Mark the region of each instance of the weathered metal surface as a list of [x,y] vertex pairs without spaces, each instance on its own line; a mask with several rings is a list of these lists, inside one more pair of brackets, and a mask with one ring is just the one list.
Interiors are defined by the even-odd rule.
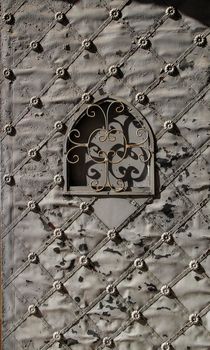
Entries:
[[[46,349],[96,350],[114,347],[120,350],[199,350],[210,350],[210,288],[209,171],[209,142],[210,128],[209,105],[209,31],[210,5],[208,1],[177,1],[176,13],[161,1],[83,0],[73,1],[49,0],[20,1],[2,0],[3,21],[1,30],[3,74],[1,80],[2,88],[2,158],[1,177],[2,188],[3,308],[3,350],[29,350]],[[66,135],[73,119],[83,108],[86,103],[84,97],[88,92],[96,102],[106,96],[115,96],[133,105],[147,120],[155,135],[155,197],[133,196],[114,197],[105,195],[94,197],[64,195],[65,178],[63,157]]]

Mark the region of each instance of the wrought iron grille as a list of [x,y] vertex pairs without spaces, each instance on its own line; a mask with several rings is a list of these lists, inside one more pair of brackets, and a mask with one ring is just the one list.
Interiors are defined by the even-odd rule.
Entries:
[[67,193],[86,194],[110,194],[114,195],[133,194],[150,195],[154,194],[154,142],[151,130],[147,122],[134,107],[131,106],[126,102],[107,97],[97,102],[89,105],[73,119],[66,142],[65,152],[66,174],[66,187]]

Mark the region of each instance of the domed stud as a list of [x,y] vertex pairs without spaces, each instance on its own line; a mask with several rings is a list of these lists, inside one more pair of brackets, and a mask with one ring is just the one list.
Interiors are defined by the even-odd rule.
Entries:
[[200,318],[198,314],[194,313],[189,316],[189,321],[194,325],[198,325],[200,322]]
[[3,70],[3,74],[6,79],[11,79],[13,74],[12,70],[9,68],[4,68]]
[[12,23],[14,18],[12,14],[10,13],[5,13],[2,18],[5,23],[7,24],[11,24]]
[[63,237],[63,230],[60,228],[56,228],[53,233],[54,237],[60,239]]
[[56,123],[55,121],[54,128],[56,131],[62,131],[64,126],[65,125],[61,122],[63,121],[57,121]]
[[81,211],[86,213],[86,211],[87,213],[89,209],[89,205],[85,202],[82,202],[80,205],[80,209]]
[[61,22],[63,21],[65,16],[63,12],[57,12],[55,15],[55,20],[60,23]]
[[169,120],[168,120],[164,122],[164,129],[167,130],[172,130],[174,128],[174,124],[173,121]]
[[86,103],[90,103],[92,99],[92,98],[91,94],[87,93],[84,93],[82,96],[82,101]]
[[206,37],[205,37],[201,34],[197,35],[196,35],[194,39],[194,42],[197,46],[202,47],[206,45]]
[[115,20],[118,20],[119,19],[121,15],[121,11],[119,9],[115,8],[113,8],[109,13],[111,18]]
[[61,185],[63,182],[63,177],[59,174],[58,174],[54,176],[54,183],[57,185]]
[[54,281],[53,286],[54,290],[59,291],[61,291],[63,287],[63,284],[59,281]]
[[53,333],[53,339],[57,342],[61,342],[63,338],[63,334],[61,332],[57,331]]
[[135,258],[134,265],[137,269],[143,269],[145,265],[145,263],[143,259],[139,258],[137,258],[136,260]]
[[145,37],[140,37],[138,41],[139,48],[140,47],[144,49],[148,48],[150,43],[148,39]]
[[84,39],[82,43],[82,47],[87,50],[89,50],[91,48],[92,44],[91,40],[87,39]]
[[10,185],[12,183],[13,177],[11,175],[7,174],[5,174],[3,178],[5,184],[6,184]]
[[106,287],[106,292],[111,295],[114,295],[116,292],[116,287],[111,284]]
[[165,12],[166,14],[167,15],[172,18],[176,15],[176,9],[172,6],[171,6],[167,8]]
[[108,347],[112,347],[113,345],[113,339],[109,337],[104,337],[103,340],[103,345]]
[[31,200],[30,202],[29,200],[27,207],[28,205],[28,209],[32,211],[36,210],[37,206],[37,203],[35,201]]
[[191,260],[193,261],[190,261],[189,266],[191,270],[196,271],[198,270],[200,265],[199,266],[199,262],[195,260]]
[[164,342],[163,344],[162,342],[161,349],[162,350],[171,350],[171,346],[170,343],[166,342]]
[[138,310],[134,310],[131,315],[131,318],[136,321],[140,320],[142,316],[140,312]]
[[30,44],[30,48],[35,51],[39,49],[40,45],[39,42],[35,41],[31,41]]
[[141,104],[145,104],[147,101],[147,96],[145,94],[141,93],[137,93],[135,97],[136,102],[137,102]]
[[29,305],[28,308],[28,313],[31,315],[35,315],[37,312],[37,307],[33,304],[31,305]]
[[36,253],[32,252],[28,255],[28,259],[29,263],[36,263],[38,261],[38,257]]
[[81,266],[88,266],[89,264],[89,258],[86,256],[84,255],[80,257],[79,262]]
[[172,238],[171,234],[170,234],[166,232],[167,233],[163,233],[161,236],[161,240],[166,243],[170,243],[172,240]]
[[58,67],[56,71],[56,76],[59,78],[64,78],[66,73],[66,70],[62,67]]
[[171,63],[167,64],[164,68],[165,73],[172,76],[173,75],[174,75],[176,71],[176,67],[172,64]]
[[171,292],[171,290],[169,286],[165,285],[163,287],[162,285],[160,292],[161,290],[162,295],[167,296],[169,296]]
[[28,152],[28,156],[33,159],[35,159],[37,157],[38,153],[36,149],[30,149]]
[[117,236],[117,234],[115,230],[109,230],[107,233],[107,235],[108,239],[113,240],[115,240]]
[[117,76],[118,72],[118,67],[114,65],[113,65],[109,67],[109,72],[110,76]]
[[7,135],[11,135],[12,134],[14,129],[12,125],[10,124],[6,124],[4,127],[4,131]]
[[30,106],[34,107],[38,107],[40,103],[40,98],[36,96],[32,96],[34,97],[31,97],[30,102]]

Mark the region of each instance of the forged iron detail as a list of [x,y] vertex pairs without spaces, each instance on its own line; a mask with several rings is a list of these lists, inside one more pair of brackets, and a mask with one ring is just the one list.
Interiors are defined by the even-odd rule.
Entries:
[[32,200],[28,202],[28,208],[33,211],[37,208],[37,203],[34,201]]
[[84,93],[82,96],[82,101],[84,101],[86,103],[90,103],[92,99],[92,96],[88,93]]
[[30,44],[30,48],[35,51],[38,50],[40,44],[38,43],[40,42],[35,41],[31,41]]
[[55,20],[58,22],[62,22],[64,19],[64,13],[62,12],[57,12],[55,15]]
[[82,212],[88,212],[89,208],[89,206],[86,202],[82,202],[80,205],[80,210],[82,210]]
[[176,70],[176,68],[173,64],[169,63],[165,66],[164,70],[166,74],[170,75],[174,75]]
[[28,156],[33,159],[35,159],[37,157],[38,153],[36,149],[30,149],[28,152]]
[[35,315],[37,312],[37,307],[33,304],[32,304],[28,306],[28,313],[31,315]]
[[119,9],[114,8],[112,9],[111,9],[109,13],[111,18],[115,20],[119,19],[119,18],[121,14],[121,13]]
[[112,76],[117,76],[118,72],[118,67],[114,65],[113,65],[109,67],[109,74]]
[[131,315],[131,318],[136,321],[140,320],[142,316],[141,315],[140,311],[136,310],[134,310]]
[[168,120],[164,122],[164,129],[167,130],[172,130],[174,126],[174,123],[170,120]]
[[163,233],[161,236],[162,241],[168,243],[170,243],[172,240],[172,235],[169,233]]
[[194,260],[192,260],[191,262],[190,260],[189,266],[191,270],[196,271],[198,270],[200,265],[198,261]]
[[54,183],[57,185],[61,185],[63,182],[63,178],[60,174],[56,174],[54,177]]
[[144,267],[145,263],[143,259],[139,258],[137,258],[134,262],[134,266],[138,269],[142,269]]
[[198,314],[196,313],[194,313],[189,316],[189,321],[194,325],[198,325],[200,322],[200,318]]
[[58,331],[57,331],[53,333],[53,339],[57,342],[61,342],[61,341],[63,338],[63,334]]
[[34,107],[35,107],[39,106],[40,102],[40,98],[36,96],[32,96],[34,97],[31,97],[30,101],[30,105]]
[[171,346],[170,343],[166,342],[164,343],[162,343],[161,348],[161,350],[171,350]]
[[147,96],[145,94],[141,93],[137,93],[135,97],[136,102],[137,102],[141,104],[145,104],[147,100]]
[[63,232],[61,228],[56,228],[53,233],[53,234],[55,238],[60,238],[58,239],[62,238],[63,234]]
[[107,237],[111,240],[115,240],[117,236],[117,234],[115,230],[109,230],[107,233]]
[[165,12],[167,16],[168,15],[170,17],[174,17],[176,13],[176,9],[172,6],[171,6],[167,8]]
[[92,179],[89,185],[91,189],[97,192],[108,190],[112,190],[117,193],[118,192],[126,191],[127,187],[125,182],[122,178],[115,176],[115,184],[112,179],[113,173],[113,166],[120,167],[124,160],[132,155],[135,149],[135,158],[146,166],[148,166],[151,158],[151,151],[149,147],[149,135],[148,130],[139,123],[138,128],[135,125],[135,136],[140,142],[128,142],[128,137],[121,128],[116,127],[110,122],[111,112],[118,117],[127,112],[124,103],[110,100],[106,111],[98,104],[89,105],[86,110],[87,117],[92,118],[96,118],[102,116],[103,120],[103,125],[100,127],[93,130],[86,138],[86,142],[79,142],[82,136],[79,128],[72,128],[68,136],[68,140],[71,145],[67,151],[66,157],[67,163],[71,164],[72,166],[80,162],[80,157],[77,153],[79,149],[84,149],[88,156],[91,162],[103,168],[100,174],[100,179]]
[[144,49],[148,48],[150,44],[150,41],[145,37],[140,37],[138,41],[139,47],[143,48]]
[[114,295],[116,292],[116,287],[111,284],[106,287],[106,292],[111,295]]
[[38,257],[36,253],[32,252],[30,253],[29,253],[28,257],[28,261],[31,263],[36,263],[38,261]]
[[14,127],[10,124],[6,124],[4,127],[4,131],[7,135],[11,135],[13,133]]
[[86,256],[84,255],[80,257],[79,262],[81,266],[88,266],[89,264],[89,258]]
[[206,37],[205,37],[201,34],[197,34],[199,35],[196,35],[194,39],[194,43],[198,46],[202,47],[206,45]]
[[66,69],[62,67],[58,67],[56,71],[56,73],[57,77],[62,78],[64,77],[66,72],[65,70]]
[[54,289],[58,291],[61,291],[63,287],[63,284],[59,281],[54,281],[53,286]]
[[109,337],[104,337],[103,340],[103,345],[108,347],[112,347],[113,345],[113,339]]
[[9,68],[4,68],[3,73],[4,77],[8,79],[10,79],[12,76],[12,70]]
[[13,177],[11,175],[7,174],[5,174],[3,178],[5,184],[6,184],[10,185],[12,183]]
[[56,123],[55,121],[54,127],[56,131],[62,131],[64,126],[62,121],[57,121]]
[[166,296],[169,296],[171,292],[171,290],[169,286],[165,285],[161,287],[161,293]]
[[5,23],[7,24],[11,24],[12,23],[14,18],[12,14],[10,13],[5,13],[2,18]]
[[91,48],[92,44],[91,40],[87,39],[84,39],[82,43],[82,47],[83,45],[84,49],[89,50]]

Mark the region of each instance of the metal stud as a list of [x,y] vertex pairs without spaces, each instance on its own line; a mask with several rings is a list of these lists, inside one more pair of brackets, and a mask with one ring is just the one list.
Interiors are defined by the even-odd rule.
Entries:
[[138,310],[134,310],[131,315],[132,319],[137,321],[138,320],[141,318],[141,314]]
[[199,324],[200,320],[200,318],[198,314],[196,313],[194,313],[189,316],[189,320],[192,324],[197,325]]
[[91,40],[88,39],[84,39],[82,43],[83,48],[86,48],[84,49],[89,50],[90,49],[92,44]]
[[7,135],[11,135],[13,131],[14,128],[13,127],[11,124],[6,124],[4,127],[4,131]]
[[62,130],[64,126],[62,122],[63,121],[59,121],[55,122],[54,126],[55,130],[59,131],[63,131]]
[[5,68],[4,67],[3,74],[6,79],[10,79],[12,76],[12,70],[9,68]]
[[62,238],[63,234],[63,230],[60,228],[56,228],[53,233],[54,237],[59,239]]
[[119,9],[113,8],[109,13],[111,18],[115,20],[119,19],[120,15],[121,15],[121,11]]
[[30,44],[30,48],[35,51],[38,50],[39,46],[39,42],[35,41],[31,41]]
[[63,182],[63,178],[60,174],[56,174],[54,177],[54,183],[57,185],[61,185]]
[[79,260],[80,264],[80,265],[85,266],[87,266],[89,263],[89,259],[86,255],[82,255],[84,256],[81,256]]
[[169,286],[165,285],[163,287],[162,285],[160,292],[161,290],[161,293],[165,296],[169,296],[171,292],[171,290]]
[[2,18],[5,23],[7,24],[11,24],[13,20],[14,17],[13,16],[11,13],[5,13]]
[[170,63],[169,63],[165,66],[164,70],[166,74],[167,73],[169,75],[174,75],[176,69],[174,65]]
[[64,19],[64,13],[62,12],[57,12],[55,15],[55,20],[58,22],[62,22]]
[[164,342],[163,344],[162,342],[161,349],[162,350],[170,350],[171,348],[171,347],[170,343],[166,342]]
[[28,306],[28,312],[31,316],[32,315],[36,314],[37,310],[37,307],[33,304],[32,304]]
[[112,347],[113,343],[113,339],[109,337],[104,337],[103,340],[103,345],[108,347]]
[[9,184],[8,185],[12,183],[12,181],[13,177],[11,175],[7,174],[5,174],[3,178],[5,184]]
[[115,240],[117,236],[117,234],[115,230],[109,230],[107,233],[107,237],[111,240]]
[[53,286],[53,288],[57,291],[61,291],[63,287],[62,283],[59,281],[54,281]]
[[206,42],[206,37],[205,37],[201,34],[197,34],[199,35],[196,35],[194,39],[194,43],[198,46],[202,47],[205,46]]
[[174,128],[174,124],[173,121],[169,120],[168,120],[164,122],[164,129],[167,130],[172,130]]
[[144,267],[145,263],[143,259],[139,258],[137,258],[136,260],[135,258],[134,265],[137,269],[142,269]]
[[189,266],[191,270],[196,271],[199,269],[199,265],[198,261],[194,260],[192,260],[191,262],[190,260]]
[[149,40],[145,37],[140,37],[138,41],[138,45],[142,48],[145,49],[149,46]]
[[89,210],[89,206],[86,202],[82,202],[80,205],[80,210],[82,210],[82,212],[87,212]]
[[116,76],[118,73],[118,67],[114,65],[113,65],[109,67],[109,74],[112,76]]
[[58,331],[57,331],[53,333],[53,339],[58,342],[60,342],[61,341],[63,337],[62,333],[61,333]]
[[31,97],[30,101],[30,105],[34,107],[37,107],[40,103],[40,98],[36,96],[32,96],[34,97]]
[[38,257],[36,253],[32,252],[30,253],[29,253],[28,257],[28,261],[31,263],[36,263],[38,261]]
[[166,232],[162,234],[161,237],[162,241],[168,243],[170,243],[172,239],[172,238],[171,234],[170,234]]
[[145,94],[141,93],[137,93],[135,97],[136,102],[141,103],[139,104],[144,104],[147,100],[147,96]]
[[35,159],[36,158],[38,153],[36,149],[30,149],[28,152],[28,156],[33,159]]
[[34,201],[32,200],[28,202],[28,209],[32,210],[32,211],[36,209],[37,207],[37,203]]
[[64,68],[62,67],[58,67],[56,71],[56,73],[57,77],[62,78],[64,77],[66,72]]
[[112,295],[116,293],[116,287],[111,284],[106,287],[106,292],[111,295]]
[[86,102],[84,103],[88,103],[92,100],[92,96],[88,93],[84,93],[82,96],[82,101]]
[[165,12],[167,16],[168,15],[170,17],[174,17],[176,13],[176,9],[172,6],[171,6],[167,8]]

